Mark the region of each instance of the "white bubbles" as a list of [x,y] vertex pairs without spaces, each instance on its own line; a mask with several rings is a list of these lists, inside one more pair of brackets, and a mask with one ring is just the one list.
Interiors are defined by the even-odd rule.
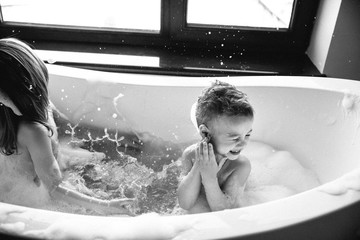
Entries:
[[360,169],[358,168],[344,175],[336,180],[323,185],[319,190],[326,193],[333,195],[341,195],[346,193],[351,190],[360,191]]
[[360,100],[360,96],[347,90],[344,92],[344,96],[342,100],[341,101],[341,105],[346,114],[350,114],[358,111]]
[[244,148],[243,154],[251,161],[252,169],[247,183],[247,187],[244,193],[243,204],[247,206],[275,200],[286,197],[311,189],[320,185],[318,178],[314,172],[309,169],[304,168],[296,158],[289,151],[280,151],[267,144],[261,142],[251,141],[245,149]]
[[343,111],[345,115],[345,117],[354,118],[356,131],[355,130],[354,141],[360,129],[360,95],[356,93],[355,93],[348,90],[345,91],[344,92],[344,96],[341,101],[340,103]]
[[46,60],[49,64],[53,64],[57,62],[55,61],[57,60],[50,58]]

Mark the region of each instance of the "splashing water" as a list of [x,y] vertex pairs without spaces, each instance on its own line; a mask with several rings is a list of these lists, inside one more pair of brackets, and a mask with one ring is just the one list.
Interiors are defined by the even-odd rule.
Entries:
[[[103,153],[93,157],[83,158],[83,161],[79,161],[74,164],[68,164],[64,173],[65,181],[69,187],[87,195],[107,200],[119,198],[136,198],[136,204],[129,210],[135,215],[153,212],[163,215],[185,214],[177,204],[177,189],[181,176],[180,159],[183,149],[189,145],[181,146],[163,140],[149,134],[142,133],[141,140],[135,135],[122,135],[115,129],[98,129],[84,126],[67,124],[65,129],[60,127],[59,138],[67,141],[61,141],[64,147],[72,146],[77,151],[74,156],[78,154],[80,149],[88,154]],[[243,206],[253,205],[286,197],[312,188],[319,185],[319,181],[314,173],[304,168],[300,164],[290,153],[283,151],[278,151],[265,144],[251,142],[243,152],[250,160],[253,166],[242,201]]]
[[136,203],[131,210],[134,215],[152,212],[156,212],[164,215],[171,214],[178,209],[177,202],[176,191],[180,175],[179,160],[182,151],[179,147],[167,142],[162,141],[153,137],[152,141],[144,142],[138,139],[130,140],[129,136],[122,136],[116,131],[91,129],[77,125],[72,126],[69,123],[62,137],[69,136],[70,140],[66,144],[86,149],[90,152],[99,151],[103,152],[106,156],[102,159],[94,158],[87,161],[78,162],[65,170],[65,181],[78,191],[91,196],[107,200],[119,198],[136,198]]

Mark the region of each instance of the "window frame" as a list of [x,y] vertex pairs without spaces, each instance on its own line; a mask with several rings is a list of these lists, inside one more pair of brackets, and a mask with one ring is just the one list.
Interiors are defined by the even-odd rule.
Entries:
[[[20,23],[0,22],[0,38],[7,37],[16,37],[29,43],[36,49],[40,50],[80,52],[156,57],[159,59],[159,67],[146,67],[136,63],[132,65],[117,63],[106,64],[102,63],[94,64],[83,62],[73,62],[72,60],[56,61],[56,65],[62,65],[104,71],[130,73],[135,73],[195,76],[291,75],[310,76],[322,76],[306,54],[317,9],[320,0],[296,0],[296,11],[292,17],[292,27],[286,31],[270,29],[220,27],[219,30],[211,26],[186,25],[186,6],[187,0],[161,0],[161,28],[159,33],[124,31],[120,30],[80,27],[43,26],[27,23]],[[211,37],[205,34],[209,31],[212,31]],[[226,38],[231,34],[235,34],[234,38]],[[0,7],[0,21],[2,16]]]
[[[279,30],[268,28],[236,27],[222,26],[216,26],[192,24],[186,24],[186,12],[187,0],[177,0],[178,6],[182,8],[182,13],[177,16],[171,23],[171,35],[173,39],[182,42],[191,41],[194,46],[199,47],[205,44],[210,48],[218,47],[223,43],[229,49],[237,49],[237,48],[257,51],[274,52],[272,51],[291,52],[304,52],[308,45],[318,5],[318,1],[294,0],[293,8],[294,12],[291,19],[289,28],[284,30]],[[211,34],[206,34],[211,30]],[[225,37],[226,41],[223,40]]]
[[[305,1],[306,0],[295,0],[294,9],[289,30],[278,30],[262,28],[231,27],[227,26],[211,26],[192,24],[186,24],[187,4],[187,0],[161,0],[161,28],[159,34],[148,32],[139,32],[108,29],[98,29],[82,27],[46,26],[28,23],[22,23],[2,22],[0,25],[0,31],[1,37],[11,36],[34,40],[70,42],[114,44],[149,47],[178,47],[205,48],[212,49],[218,47],[222,44],[227,49],[253,49],[259,51],[280,51],[303,52],[308,44],[311,31],[318,4],[318,0]],[[212,35],[206,34],[211,31]]]

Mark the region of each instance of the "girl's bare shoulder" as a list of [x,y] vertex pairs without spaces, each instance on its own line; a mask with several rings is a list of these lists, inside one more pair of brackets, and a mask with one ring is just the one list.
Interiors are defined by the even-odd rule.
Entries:
[[33,122],[22,122],[19,124],[17,136],[19,144],[25,144],[29,142],[30,141],[34,141],[40,138],[47,137],[49,136],[49,133],[46,127],[39,123]]
[[48,131],[46,127],[43,125],[39,123],[35,122],[28,122],[24,121],[19,124],[18,132],[24,134],[35,134],[35,135],[39,134],[41,135],[45,133],[46,135]]

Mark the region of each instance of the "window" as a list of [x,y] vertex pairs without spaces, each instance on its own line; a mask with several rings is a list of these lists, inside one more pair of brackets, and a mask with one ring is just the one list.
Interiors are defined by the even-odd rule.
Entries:
[[[205,68],[216,66],[220,68],[236,68],[240,71],[253,69],[238,62],[248,63],[249,58],[258,65],[258,61],[268,62],[268,60],[259,60],[259,55],[272,54],[276,56],[304,54],[308,45],[313,23],[319,0],[0,0],[0,37],[17,37],[34,44],[41,44],[41,49],[48,50],[60,49],[66,51],[66,46],[72,46],[72,51],[129,55],[156,57],[159,61],[156,65],[170,69],[180,67],[190,69],[202,68],[200,62],[206,58],[215,63],[209,63]],[[257,55],[248,54],[245,62],[243,55],[251,52]],[[274,72],[267,68],[263,71]],[[228,60],[219,60],[219,56]],[[279,58],[279,62],[288,60]]]
[[152,31],[156,33],[160,32],[160,22],[161,0],[97,0],[93,1],[85,0],[60,0],[56,1],[40,0],[25,0],[21,1],[7,0],[1,1],[2,8],[3,22],[9,22],[42,24],[64,26],[102,28],[136,30]]
[[258,1],[250,0],[188,0],[187,11],[187,24],[197,24],[221,26],[250,27],[265,28],[285,29],[289,28],[294,0],[256,0]]

